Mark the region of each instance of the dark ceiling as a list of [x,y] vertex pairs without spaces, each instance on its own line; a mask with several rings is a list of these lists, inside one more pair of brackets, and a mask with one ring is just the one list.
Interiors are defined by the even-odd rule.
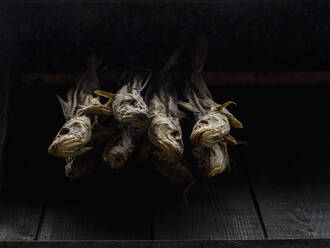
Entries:
[[265,3],[265,1],[247,1],[212,3],[168,3],[164,2],[134,3],[107,3],[89,4],[69,2],[71,3],[49,4],[1,4],[0,18],[2,57],[8,60],[23,72],[68,72],[81,70],[84,60],[92,50],[103,57],[106,63],[113,66],[124,65],[141,65],[157,67],[162,65],[171,52],[178,46],[188,44],[192,40],[202,34],[209,39],[209,53],[205,67],[205,71],[305,71],[328,70],[330,63],[330,2],[281,1]]

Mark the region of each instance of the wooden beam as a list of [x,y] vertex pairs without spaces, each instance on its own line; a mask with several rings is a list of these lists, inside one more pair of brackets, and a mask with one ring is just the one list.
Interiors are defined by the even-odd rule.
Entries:
[[204,240],[184,241],[180,240],[166,241],[118,241],[114,240],[100,241],[42,241],[44,242],[37,241],[33,242],[5,241],[0,241],[0,246],[10,248],[14,247],[17,248],[67,248],[71,247],[84,248],[88,247],[91,248],[125,248],[129,247],[134,248],[141,248],[143,247],[158,248],[168,247],[179,248],[242,248],[308,248],[317,247],[322,248],[329,247],[330,243],[330,240],[326,239],[298,240],[289,240],[215,240]]
[[[205,72],[204,77],[208,85],[212,86],[221,85],[232,86],[249,85],[253,86],[258,85],[325,85],[330,84],[330,72],[321,72]],[[31,73],[27,74],[21,74],[21,80],[24,85],[29,86],[33,85],[56,86],[66,85],[74,83],[76,75],[71,73],[56,73],[52,74],[42,73]],[[115,83],[115,82],[119,75],[111,72],[100,73],[100,80],[110,83]]]

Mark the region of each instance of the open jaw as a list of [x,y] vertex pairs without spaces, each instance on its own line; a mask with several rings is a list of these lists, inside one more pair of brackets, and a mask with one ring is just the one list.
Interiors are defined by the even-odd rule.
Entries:
[[123,128],[113,137],[110,138],[104,148],[103,153],[103,159],[106,164],[110,167],[114,169],[118,169],[122,167],[127,161],[135,149],[135,136],[133,131],[129,128]]
[[140,127],[144,125],[148,118],[148,109],[142,97],[138,93],[134,94],[128,93],[121,93],[117,94],[112,104],[113,114],[116,120],[121,123],[134,127]]
[[82,156],[68,157],[66,158],[65,173],[66,177],[67,177],[72,180],[80,177],[89,173],[93,170],[93,163],[91,163],[91,155],[87,153],[86,153]]
[[156,166],[159,172],[168,180],[174,183],[182,184],[186,184],[190,183],[194,181],[194,177],[190,170],[182,164],[180,163],[171,163],[167,161],[160,159],[156,159],[158,160],[153,162]]
[[197,123],[194,126],[191,134],[190,139],[193,144],[198,145],[205,147],[211,147],[221,141],[222,141],[225,136],[229,134],[230,129],[230,125],[228,120],[223,114],[219,113],[212,113],[212,112],[202,117],[199,121],[198,119]]
[[159,114],[154,117],[151,121],[148,131],[148,136],[151,143],[155,146],[161,150],[154,152],[163,159],[169,161],[173,162],[177,162],[181,160],[183,155],[184,150],[181,132],[181,128],[179,122],[176,118],[165,116],[167,115]]
[[48,151],[49,154],[58,157],[71,157],[83,154],[93,148],[85,147],[90,140],[92,136],[92,128],[91,123],[89,118],[85,116],[80,117],[76,117],[72,119],[66,123],[64,125],[58,133],[55,138],[51,145],[49,146]]
[[196,157],[197,157],[199,162],[198,166],[202,171],[202,175],[204,176],[211,177],[222,172],[228,167],[229,163],[229,158],[227,150],[226,144],[221,142],[209,148],[205,148],[198,146],[194,147],[194,153]]

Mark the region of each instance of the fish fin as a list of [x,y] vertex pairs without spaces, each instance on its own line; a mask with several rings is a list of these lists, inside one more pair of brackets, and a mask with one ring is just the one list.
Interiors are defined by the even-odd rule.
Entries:
[[191,112],[196,112],[195,108],[189,103],[180,101],[178,101],[178,104],[182,107]]
[[94,94],[104,97],[109,98],[113,98],[117,95],[115,94],[101,90],[96,90],[95,89]]

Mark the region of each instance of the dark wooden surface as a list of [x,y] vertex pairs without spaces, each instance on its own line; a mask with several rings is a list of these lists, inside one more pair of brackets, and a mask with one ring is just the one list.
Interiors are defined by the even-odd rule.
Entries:
[[[117,172],[102,170],[96,174],[75,182],[70,182],[64,178],[63,162],[47,155],[47,147],[63,121],[54,93],[63,93],[63,89],[37,87],[29,88],[14,87],[15,81],[9,72],[27,73],[36,72],[46,73],[75,72],[84,67],[83,62],[91,51],[104,55],[105,63],[111,65],[140,65],[160,67],[171,52],[179,46],[188,43],[202,33],[208,37],[210,51],[205,67],[207,71],[327,71],[330,65],[329,18],[330,5],[327,1],[307,2],[283,1],[266,4],[257,0],[252,4],[244,1],[192,4],[188,2],[182,4],[165,2],[115,5],[79,4],[71,0],[71,4],[23,4],[13,5],[1,2],[0,15],[1,46],[0,53],[0,175],[7,186],[0,196],[0,239],[5,240],[148,239],[203,239],[204,241],[159,241],[59,242],[1,242],[0,247],[142,247],[329,247],[330,225],[330,199],[329,144],[328,97],[329,87],[232,87],[218,88],[217,101],[233,100],[239,103],[239,109],[232,109],[243,122],[247,131],[234,131],[235,137],[248,141],[242,160],[238,160],[233,172],[196,185],[191,191],[188,209],[184,209],[180,189],[161,183],[154,184],[148,165],[129,167]],[[309,240],[270,240],[296,238],[313,239]],[[13,97],[18,99],[15,106],[11,106]],[[243,239],[265,239],[255,241],[239,241]],[[222,241],[213,239],[233,239],[237,241]]]
[[70,241],[40,242],[22,242],[4,241],[0,242],[0,247],[11,248],[50,248],[60,247],[63,248],[75,247],[80,248],[113,248],[111,247],[120,248],[128,247],[139,248],[145,247],[156,248],[170,247],[179,248],[312,248],[316,247],[321,248],[327,248],[330,244],[330,240],[326,239],[322,240],[296,240],[252,240],[238,241],[205,240],[187,241]]
[[[317,88],[291,87],[260,91],[256,90],[257,98],[253,97],[246,101],[247,107],[259,114],[259,118],[248,118],[247,128],[249,129],[248,135],[249,145],[245,150],[245,163],[264,225],[267,237],[271,239],[296,238],[329,238],[330,222],[330,173],[329,166],[330,162],[328,149],[330,133],[325,127],[329,125],[329,118],[322,118],[327,111],[327,100],[328,88],[321,87]],[[266,108],[261,108],[260,103],[268,103]]]
[[[206,72],[202,74],[208,86],[240,86],[248,85],[252,86],[275,85],[283,86],[284,85],[288,86],[293,85],[328,85],[330,82],[330,72],[322,72],[317,72],[245,72]],[[56,86],[69,85],[74,83],[76,78],[76,74],[68,73],[54,73],[50,74],[44,73],[32,73],[28,74],[24,74],[20,75],[21,83],[28,86],[39,85],[43,85],[52,87]],[[103,73],[98,73],[101,82],[105,82],[111,84],[115,84],[119,76],[112,72],[107,72]]]
[[[188,209],[184,207],[181,187],[171,185],[162,180],[150,164],[132,161],[121,170],[113,171],[106,168],[97,170],[95,173],[80,180],[71,182],[64,177],[64,161],[49,157],[45,149],[51,140],[48,134],[55,135],[63,120],[53,116],[60,116],[59,107],[52,96],[63,91],[61,89],[37,87],[25,88],[18,91],[11,131],[8,136],[5,164],[5,173],[8,185],[0,198],[0,239],[7,240],[184,240],[189,243],[179,241],[161,242],[106,243],[102,242],[77,243],[77,247],[132,246],[165,246],[170,244],[179,247],[193,246],[206,247],[311,247],[326,247],[329,240],[316,240],[321,238],[328,239],[330,227],[330,177],[328,152],[329,142],[329,134],[323,127],[327,127],[330,123],[324,116],[327,111],[327,97],[330,87],[220,87],[212,90],[217,101],[234,100],[240,104],[230,109],[243,121],[246,130],[233,130],[233,136],[248,141],[248,145],[237,148],[233,147],[231,154],[234,161],[231,171],[210,180],[200,180],[190,191]],[[9,243],[0,243],[3,247],[27,246],[68,246],[73,243]],[[41,101],[48,107],[43,113],[31,110]],[[271,239],[298,239],[314,239],[310,241],[274,241]],[[19,120],[29,119],[23,129]],[[18,157],[16,152],[19,147],[24,147]],[[193,242],[189,240],[212,240]],[[40,125],[45,121],[50,125]],[[251,239],[259,241],[241,241]]]
[[[222,175],[217,176],[211,179],[206,179],[198,180],[189,193],[188,208],[184,207],[182,191],[177,189],[167,190],[163,188],[156,196],[156,201],[154,221],[154,240],[193,239],[217,240],[234,239],[264,239],[264,234],[257,213],[255,209],[250,191],[246,178],[242,171],[242,165],[238,156],[232,156],[236,163],[232,167],[231,171],[227,171]],[[164,186],[169,188],[169,185]]]
[[205,1],[193,4],[189,1],[178,2],[165,0],[145,3],[125,0],[123,4],[114,4],[112,0],[103,4],[88,1],[67,1],[59,1],[63,4],[50,4],[45,1],[34,1],[41,4],[9,4],[13,1],[2,1],[2,18],[0,27],[1,33],[13,32],[10,37],[4,35],[3,46],[13,45],[22,62],[21,72],[78,72],[83,66],[83,62],[90,52],[94,51],[104,56],[107,65],[140,65],[161,67],[166,59],[177,47],[190,41],[202,33],[208,36],[210,47],[210,52],[205,65],[205,71],[305,71],[328,70],[330,63],[330,48],[329,15],[330,5],[328,1],[216,1]]
[[0,240],[36,240],[43,206],[41,200],[23,198],[24,196],[17,197],[10,196],[6,196],[2,195],[0,201]]
[[135,163],[130,163],[119,171],[112,171],[111,169],[105,168],[94,175],[87,177],[85,182],[67,182],[65,186],[66,190],[48,197],[46,208],[40,227],[39,240],[137,240],[147,240],[151,239],[151,230],[153,203],[152,186],[148,179],[148,171],[141,169],[139,164]]
[[10,103],[10,89],[8,88],[9,82],[9,75],[6,73],[0,73],[0,79],[2,83],[0,85],[0,138],[0,189],[2,188],[3,180],[3,173],[4,168],[3,163],[4,157],[3,159],[5,143],[8,132],[9,113]]

